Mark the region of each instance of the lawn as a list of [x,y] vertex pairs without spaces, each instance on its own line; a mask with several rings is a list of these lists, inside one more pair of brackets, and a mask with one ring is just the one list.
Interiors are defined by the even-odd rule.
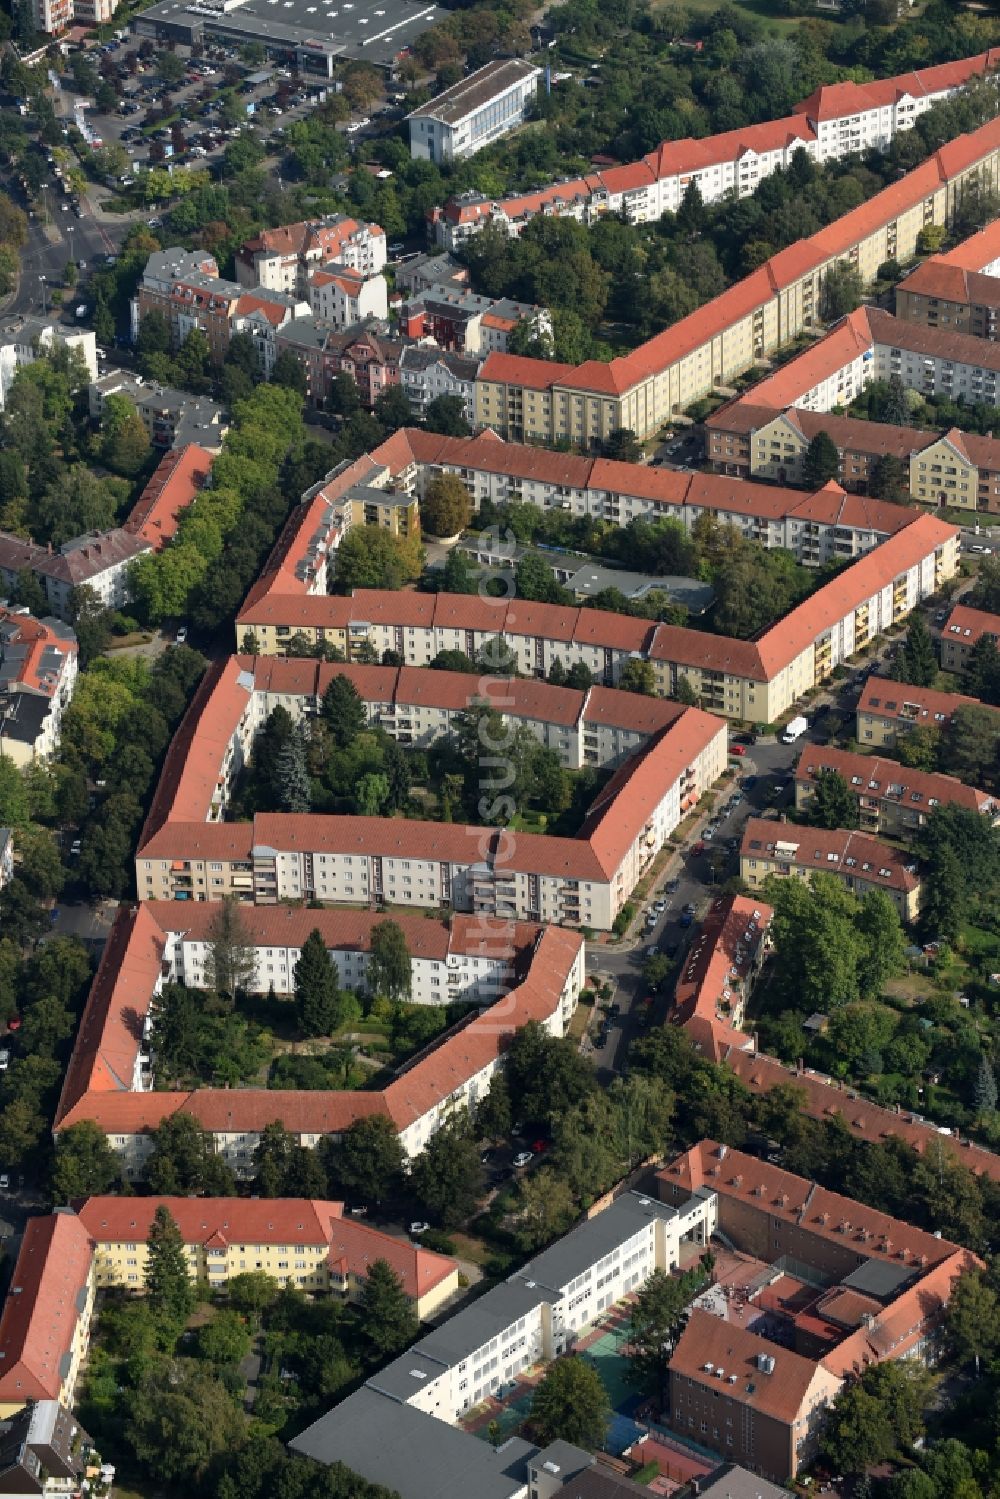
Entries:
[[[795,30],[806,20],[815,20],[815,14],[792,17],[782,13],[781,5],[775,0],[734,0],[737,9],[745,11],[756,19],[765,23],[770,29],[779,34],[787,34]],[[696,20],[712,14],[718,9],[718,0],[689,0],[684,9]],[[824,12],[824,19],[837,19]]]

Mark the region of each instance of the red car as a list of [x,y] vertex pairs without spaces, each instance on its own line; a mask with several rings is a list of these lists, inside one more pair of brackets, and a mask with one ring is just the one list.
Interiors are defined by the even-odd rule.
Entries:
[[739,744],[734,744],[729,746],[729,757],[743,757],[746,753],[746,746]]
[[693,845],[692,850],[692,855],[699,855],[704,854],[706,847],[705,843],[701,840],[700,840]]
[[549,1142],[543,1139],[538,1139],[532,1144],[531,1149],[534,1154],[541,1154],[547,1151],[549,1147]]

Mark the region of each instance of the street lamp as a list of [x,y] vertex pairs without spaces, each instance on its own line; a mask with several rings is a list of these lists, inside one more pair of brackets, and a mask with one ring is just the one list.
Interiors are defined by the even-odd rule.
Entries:
[[47,312],[47,296],[46,279],[44,274],[40,274],[38,279],[41,287],[42,310],[44,316]]

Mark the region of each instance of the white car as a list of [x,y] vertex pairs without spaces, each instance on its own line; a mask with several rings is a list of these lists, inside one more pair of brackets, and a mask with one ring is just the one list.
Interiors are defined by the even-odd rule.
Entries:
[[10,1050],[5,1048],[0,1050],[0,1071],[5,1071],[9,1067],[10,1059]]
[[10,1179],[8,1173],[2,1173],[0,1176],[0,1190],[7,1191],[10,1187]]
[[419,1236],[429,1230],[430,1224],[424,1221],[415,1221],[410,1223],[409,1230],[411,1236]]
[[176,644],[180,645],[185,643],[188,635],[188,629],[186,625],[181,625],[176,632],[175,640]]
[[531,1152],[523,1151],[515,1156],[513,1162],[515,1168],[521,1168],[527,1166],[533,1158]]

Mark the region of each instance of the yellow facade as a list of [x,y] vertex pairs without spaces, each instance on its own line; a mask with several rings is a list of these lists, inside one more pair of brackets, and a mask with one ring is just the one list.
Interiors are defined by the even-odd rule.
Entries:
[[910,492],[917,499],[928,504],[976,510],[980,478],[978,468],[965,458],[948,438],[942,437],[926,448],[910,457]]
[[[274,1278],[280,1285],[297,1287],[307,1293],[331,1293],[351,1302],[359,1302],[366,1277],[328,1263],[328,1244],[257,1244],[249,1243],[210,1248],[200,1245],[186,1245],[190,1275],[216,1289],[224,1287],[233,1276],[250,1271],[260,1271]],[[146,1242],[101,1242],[96,1246],[92,1279],[98,1289],[119,1288],[139,1292],[145,1289]],[[416,1302],[415,1309],[421,1321],[431,1315],[458,1289],[458,1266]]]

